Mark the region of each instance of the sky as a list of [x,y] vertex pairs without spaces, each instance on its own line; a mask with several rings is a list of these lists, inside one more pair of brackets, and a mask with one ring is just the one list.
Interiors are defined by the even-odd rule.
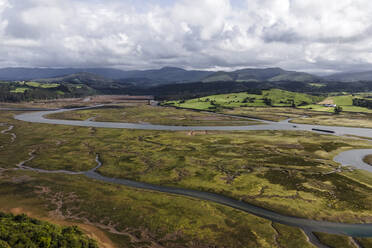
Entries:
[[372,1],[368,0],[173,0],[0,0],[0,67],[110,67],[122,69],[146,69],[173,66],[188,69],[217,70],[231,70],[245,68],[281,67],[285,69],[303,71],[320,74],[347,71],[357,71],[372,70]]

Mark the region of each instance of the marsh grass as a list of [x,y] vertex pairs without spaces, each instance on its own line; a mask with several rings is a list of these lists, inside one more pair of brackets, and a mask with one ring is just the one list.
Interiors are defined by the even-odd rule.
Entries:
[[217,126],[232,125],[248,125],[259,124],[259,122],[245,119],[223,116],[205,112],[199,112],[188,110],[180,110],[168,107],[158,107],[146,105],[140,105],[138,106],[106,106],[102,108],[97,108],[93,109],[72,111],[48,115],[47,117],[50,118],[74,120],[85,120],[92,118],[96,121],[142,123],[148,123],[164,125],[189,125],[193,126],[197,125],[206,126],[213,125],[211,126],[219,125]]
[[322,243],[326,245],[331,248],[341,248],[339,247],[346,248],[354,248],[356,247],[352,242],[351,238],[346,236],[339,235],[335,235],[323,233],[316,232],[315,235],[319,240]]
[[338,115],[330,114],[312,114],[305,117],[300,117],[292,120],[291,123],[308,124],[322,125],[333,126],[342,126],[355,127],[372,128],[372,114],[368,113],[354,113],[342,112]]
[[220,193],[283,213],[302,217],[346,221],[357,221],[369,215],[372,208],[370,189],[363,186],[356,175],[346,176],[342,173],[323,175],[334,171],[339,165],[332,160],[338,152],[354,148],[371,148],[367,142],[358,140],[301,131],[252,131],[230,132],[179,132],[103,129],[26,123],[13,120],[10,113],[3,113],[0,122],[10,123],[15,126],[14,130],[17,134],[17,140],[10,145],[8,136],[0,135],[4,147],[0,152],[1,158],[0,167],[11,168],[21,161],[28,160],[30,151],[34,151],[35,158],[27,163],[28,166],[52,170],[61,169],[76,171],[85,171],[95,167],[95,157],[98,153],[104,165],[97,171],[106,176],[129,179],[161,185],[167,185]]
[[[223,247],[277,247],[275,240],[276,235],[284,242],[290,242],[292,233],[297,236],[299,232],[297,228],[291,228],[285,233],[276,234],[269,221],[246,213],[216,204],[197,200],[191,198],[171,195],[104,183],[78,176],[43,174],[21,171],[6,171],[1,178],[0,199],[2,211],[10,211],[15,208],[34,211],[34,207],[39,214],[57,220],[62,217],[69,221],[86,223],[88,220],[91,225],[114,228],[119,234],[112,233],[108,236],[120,247],[141,247],[155,241],[166,247],[209,247],[214,244]],[[28,180],[21,183],[13,179],[27,175]],[[308,244],[303,236],[297,243],[301,243],[305,248]],[[33,202],[37,203],[39,207],[33,206]]]
[[[371,175],[367,172],[353,171],[334,172],[339,165],[332,158],[341,151],[357,148],[371,148],[370,144],[361,140],[297,131],[194,132],[178,132],[104,129],[27,123],[14,120],[11,112],[0,112],[0,122],[15,126],[13,131],[18,135],[16,141],[11,144],[9,135],[1,135],[0,167],[11,169],[21,161],[28,160],[30,151],[34,151],[35,158],[27,163],[28,166],[47,169],[65,169],[77,171],[87,170],[96,166],[95,157],[98,153],[103,164],[99,171],[103,175],[120,178],[126,178],[156,184],[180,187],[220,193],[282,213],[308,218],[345,222],[364,222],[372,217]],[[203,247],[213,244],[219,244],[229,247],[276,247],[278,243],[291,243],[291,235],[302,236],[297,230],[278,227],[274,230],[269,221],[216,204],[178,196],[129,188],[91,180],[81,176],[53,175],[11,170],[0,173],[0,200],[3,210],[20,206],[28,209],[35,204],[37,211],[45,215],[49,211],[58,209],[56,202],[62,202],[59,212],[67,218],[106,225],[113,223],[118,231],[127,230],[125,235],[113,235],[112,239],[127,242],[131,235],[138,235],[142,242],[151,242],[144,237],[149,236],[169,247]],[[35,193],[39,187],[49,188],[50,192],[43,194]],[[139,243],[131,241],[128,246],[138,247]],[[276,231],[281,236],[275,240]]]

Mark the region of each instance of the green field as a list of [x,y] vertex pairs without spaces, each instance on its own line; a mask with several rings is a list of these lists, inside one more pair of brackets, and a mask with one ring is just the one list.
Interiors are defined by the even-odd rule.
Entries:
[[[309,94],[291,92],[277,89],[263,90],[262,95],[258,95],[245,93],[238,93],[215,95],[199,98],[183,101],[184,100],[176,101],[168,101],[161,104],[166,105],[192,109],[205,110],[220,111],[224,112],[227,109],[232,109],[248,107],[293,107],[294,105],[298,108],[316,111],[329,112],[334,112],[334,107],[326,107],[321,104],[323,101],[340,106],[347,112],[353,112],[372,113],[372,110],[365,108],[352,105],[352,99],[356,97],[363,97],[363,94],[351,95],[331,96],[325,99],[325,97],[309,95]],[[264,99],[270,99],[271,105],[265,103]]]
[[30,88],[21,87],[17,87],[19,88],[15,88],[15,89],[10,91],[10,92],[15,93],[23,93],[29,89]]
[[[372,110],[370,109],[357,106],[353,106],[352,101],[353,98],[360,97],[359,95],[354,96],[350,94],[346,95],[338,96],[331,96],[324,100],[326,101],[330,101],[330,103],[332,103],[342,107],[343,111],[348,112],[349,112],[372,113]],[[302,106],[299,108],[310,109],[316,111],[333,112],[334,108],[330,107],[326,107],[320,104],[312,104],[307,106]]]
[[25,82],[24,84],[31,87],[38,88],[55,88],[59,86],[61,84],[55,83],[47,83],[31,82]]
[[[244,93],[217,95],[183,101],[168,101],[161,104],[165,106],[174,106],[188,109],[205,110],[232,115],[243,116],[273,121],[281,121],[292,117],[292,123],[307,124],[328,125],[372,128],[372,110],[367,108],[360,107],[352,105],[352,99],[356,97],[364,97],[368,95],[364,94],[332,96],[327,98],[273,89],[274,90],[264,91],[262,95],[255,95]],[[324,107],[323,103],[335,104],[342,107],[343,111],[338,115],[334,115],[334,107]],[[272,107],[264,103],[264,98],[270,99]],[[296,104],[296,108],[293,107],[292,102]]]

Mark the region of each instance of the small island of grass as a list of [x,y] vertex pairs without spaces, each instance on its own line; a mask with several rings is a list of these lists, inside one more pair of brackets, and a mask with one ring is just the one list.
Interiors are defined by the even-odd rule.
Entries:
[[363,160],[364,162],[372,166],[372,154],[365,156]]

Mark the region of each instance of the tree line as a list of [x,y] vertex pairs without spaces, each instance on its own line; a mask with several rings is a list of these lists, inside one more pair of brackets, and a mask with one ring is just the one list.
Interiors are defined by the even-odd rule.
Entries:
[[372,109],[372,100],[368,99],[360,98],[354,98],[353,100],[353,104],[354,106],[365,107],[369,109]]
[[62,227],[55,225],[46,222],[31,218],[23,214],[19,215],[6,214],[0,212],[0,247],[3,248],[19,247],[36,248],[38,247],[43,248],[98,248],[97,242],[89,238],[76,226]]

